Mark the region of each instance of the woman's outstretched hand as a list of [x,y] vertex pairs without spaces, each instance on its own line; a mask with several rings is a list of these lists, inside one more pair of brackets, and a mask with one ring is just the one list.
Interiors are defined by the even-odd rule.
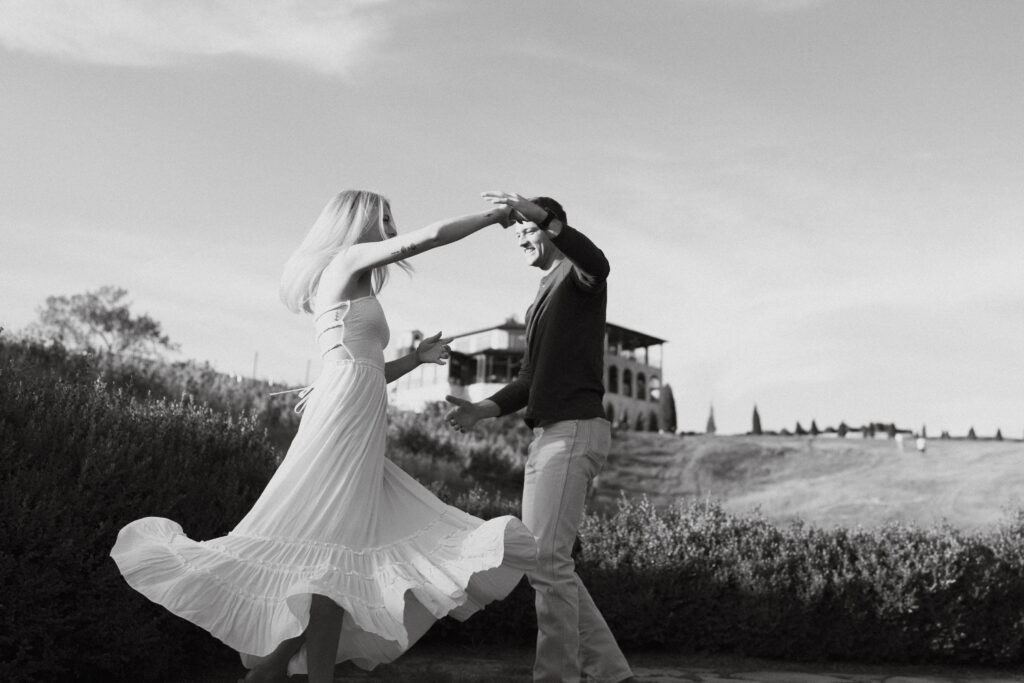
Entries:
[[512,210],[512,219],[519,221],[529,221],[537,223],[543,221],[547,213],[545,209],[519,194],[496,191],[481,192],[483,198],[497,205],[508,207]]
[[451,340],[446,338],[441,339],[441,331],[434,335],[423,339],[417,346],[415,353],[416,360],[421,363],[433,363],[441,365],[445,365],[450,355],[451,350],[448,344]]
[[500,206],[493,210],[497,213],[495,221],[505,229],[517,223],[519,219],[512,208],[508,206]]

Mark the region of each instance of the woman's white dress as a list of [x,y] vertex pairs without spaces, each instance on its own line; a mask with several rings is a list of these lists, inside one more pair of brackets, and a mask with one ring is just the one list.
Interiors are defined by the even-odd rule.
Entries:
[[[199,542],[188,538],[176,522],[149,516],[123,527],[111,553],[127,583],[150,599],[207,630],[241,654],[244,665],[251,668],[284,640],[302,634],[308,623],[311,594],[325,595],[346,610],[336,661],[352,660],[365,669],[397,658],[442,615],[464,619],[493,600],[505,597],[535,562],[535,538],[519,520],[509,516],[484,521],[445,504],[385,457],[387,406],[383,351],[390,335],[380,304],[373,296],[346,301],[324,311],[314,320],[325,367],[306,397],[301,424],[285,458],[252,509],[227,536]],[[291,660],[288,673],[305,673],[305,647]]]

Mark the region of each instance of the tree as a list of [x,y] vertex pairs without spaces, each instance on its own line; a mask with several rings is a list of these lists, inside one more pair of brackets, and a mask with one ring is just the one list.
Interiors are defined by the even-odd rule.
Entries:
[[997,431],[995,436],[995,440],[1002,441],[1003,439],[1002,433],[1000,428],[997,428]]
[[812,419],[812,423],[810,429],[810,433],[812,436],[816,436],[820,434],[820,430],[816,424],[816,420]]
[[664,384],[660,391],[659,404],[662,429],[669,433],[675,433],[677,429],[676,410],[672,389],[670,384]]
[[647,431],[652,432],[658,432],[659,428],[658,415],[653,411],[649,411],[647,418]]
[[971,426],[967,435],[967,438],[971,440],[975,440],[977,437],[974,429],[973,426]]
[[26,331],[32,335],[56,341],[69,349],[85,351],[104,351],[117,354],[158,355],[160,350],[177,350],[178,346],[163,334],[160,323],[147,315],[131,315],[129,302],[125,301],[128,292],[120,287],[105,286],[96,290],[70,296],[51,296],[47,298],[45,306],[38,309],[39,321],[28,326]]
[[926,425],[922,424],[921,437],[923,438],[927,438],[927,432]]
[[716,426],[715,422],[713,409],[713,405],[711,405],[708,420],[706,426],[706,434],[710,435],[714,435],[716,432]]
[[841,438],[845,438],[849,430],[849,426],[842,420],[837,430],[837,435]]
[[751,433],[755,435],[759,435],[763,434],[761,422],[758,410],[756,404],[755,405],[753,410],[752,423],[752,428]]
[[806,435],[806,432],[798,420],[795,426],[795,434],[799,436]]

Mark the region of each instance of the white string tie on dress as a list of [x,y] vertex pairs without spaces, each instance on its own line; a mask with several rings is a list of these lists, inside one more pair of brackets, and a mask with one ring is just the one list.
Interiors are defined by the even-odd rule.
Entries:
[[268,395],[272,396],[281,395],[292,393],[299,393],[299,399],[294,408],[294,411],[298,414],[302,413],[308,401],[310,394],[314,388],[315,385],[311,385],[307,386],[278,392],[273,392]]

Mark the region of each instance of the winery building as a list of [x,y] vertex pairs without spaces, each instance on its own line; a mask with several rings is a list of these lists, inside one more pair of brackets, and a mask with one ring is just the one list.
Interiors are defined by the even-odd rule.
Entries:
[[[448,365],[424,364],[389,385],[389,402],[402,409],[418,410],[427,402],[442,401],[449,394],[472,401],[485,399],[517,376],[525,350],[525,324],[511,318],[499,325],[471,331],[456,336],[451,343],[452,353]],[[604,404],[606,415],[618,427],[655,431],[660,428],[659,401],[662,382],[662,346],[666,340],[607,322],[605,331],[604,376],[605,393]],[[394,346],[394,358],[408,353],[423,337],[419,331],[411,331]]]

